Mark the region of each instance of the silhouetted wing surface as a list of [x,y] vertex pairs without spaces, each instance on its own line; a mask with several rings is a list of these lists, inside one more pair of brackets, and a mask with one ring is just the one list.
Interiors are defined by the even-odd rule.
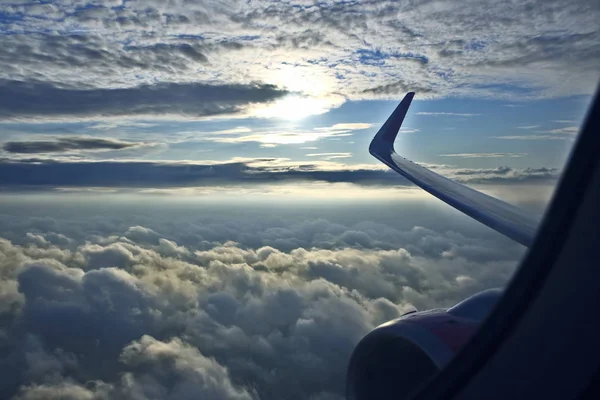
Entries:
[[398,173],[436,197],[460,211],[521,244],[529,247],[535,235],[539,220],[526,211],[500,200],[444,177],[397,154],[394,149],[394,142],[413,98],[415,93],[411,92],[407,94],[375,136],[370,145],[368,152]]

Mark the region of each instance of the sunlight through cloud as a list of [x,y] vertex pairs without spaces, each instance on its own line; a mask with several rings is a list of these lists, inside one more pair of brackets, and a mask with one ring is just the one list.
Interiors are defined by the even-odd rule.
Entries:
[[343,104],[344,100],[341,96],[330,96],[322,98],[305,97],[296,95],[291,95],[282,98],[274,102],[262,107],[251,111],[251,115],[261,118],[277,118],[287,120],[299,120],[312,115],[318,115],[326,113],[332,108],[336,108]]

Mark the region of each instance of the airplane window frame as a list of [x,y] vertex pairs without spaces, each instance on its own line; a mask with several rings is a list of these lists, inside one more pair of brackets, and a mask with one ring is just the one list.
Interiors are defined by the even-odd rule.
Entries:
[[[600,131],[600,89],[597,89],[588,110],[585,122],[572,150],[567,164],[533,243],[495,308],[481,326],[478,332],[453,359],[448,366],[428,382],[412,399],[419,400],[474,398],[472,389],[488,383],[490,388],[509,382],[502,376],[488,377],[484,372],[488,369],[493,358],[507,351],[505,344],[523,322],[532,312],[532,306],[535,301],[541,301],[548,296],[552,280],[551,273],[560,268],[564,269],[569,266],[560,265],[560,257],[577,238],[587,250],[597,248],[600,243],[600,214],[597,208],[585,203],[591,198],[596,199],[600,190],[600,137],[595,137]],[[600,304],[600,287],[593,284],[600,281],[600,268],[593,268],[593,255],[590,251],[573,262],[573,279],[564,283],[565,291],[569,288],[578,288]],[[578,326],[561,326],[559,316],[563,313],[572,312],[577,299],[564,298],[556,314],[555,326],[540,327],[564,331],[556,333],[573,336],[576,340]],[[589,365],[563,365],[562,383],[584,376],[592,377],[599,372],[600,360],[595,360],[598,365],[594,368]],[[593,310],[586,327],[600,337],[600,318],[594,315]],[[553,393],[550,386],[541,385],[536,392],[541,398],[556,398],[557,394]],[[591,378],[586,385],[570,392],[571,399],[584,393],[597,378]],[[586,277],[575,275],[576,268],[586,268]],[[588,223],[588,235],[582,236],[583,221]],[[502,398],[488,392],[483,399]],[[534,360],[528,361],[543,369],[543,364]],[[595,282],[589,280],[590,274],[598,278]],[[561,359],[553,359],[553,363],[561,363]],[[522,398],[517,392],[513,398]],[[514,359],[515,365],[523,360]],[[589,236],[590,225],[594,229]],[[581,218],[583,212],[586,218]]]

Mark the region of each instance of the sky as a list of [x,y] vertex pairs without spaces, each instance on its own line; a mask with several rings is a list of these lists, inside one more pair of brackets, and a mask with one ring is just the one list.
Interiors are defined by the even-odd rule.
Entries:
[[526,250],[442,204],[368,155],[368,143],[407,91],[417,92],[395,146],[398,153],[441,174],[543,216],[595,93],[600,75],[600,4],[592,1],[375,0],[313,1],[0,0],[0,354],[0,397],[18,399],[342,399],[347,360],[356,342],[372,328],[414,308],[447,307],[481,290],[506,284]]

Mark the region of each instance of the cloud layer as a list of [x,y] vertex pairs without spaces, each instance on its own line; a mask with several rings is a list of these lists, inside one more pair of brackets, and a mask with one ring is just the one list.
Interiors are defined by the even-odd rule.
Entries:
[[[413,90],[429,96],[464,95],[476,96],[541,97],[590,93],[597,83],[600,52],[597,22],[600,10],[594,1],[533,0],[502,3],[472,0],[467,3],[421,1],[406,3],[391,1],[323,2],[316,4],[300,0],[275,3],[261,0],[245,3],[209,1],[195,4],[182,0],[171,1],[167,6],[159,1],[81,1],[63,0],[51,3],[17,2],[0,4],[3,45],[0,54],[0,78],[3,93],[10,93],[14,103],[1,102],[0,117],[70,115],[74,117],[152,113],[197,116],[242,112],[249,102],[270,100],[282,93],[274,87],[329,100],[330,106],[339,104],[339,94],[351,99],[389,97]],[[173,89],[183,94],[172,95]]]
[[[25,218],[0,215],[11,241],[0,238],[1,343],[6,355],[0,362],[3,379],[0,388],[1,396],[25,399],[49,398],[284,399],[343,399],[345,367],[354,345],[369,329],[415,307],[447,306],[476,291],[503,284],[512,272],[521,247],[506,242],[417,227],[403,231],[373,222],[346,225],[321,219],[262,217],[248,220],[203,217],[187,226],[176,217],[152,218],[162,232],[134,224],[140,217],[116,217]],[[81,226],[79,235],[72,228]]]

